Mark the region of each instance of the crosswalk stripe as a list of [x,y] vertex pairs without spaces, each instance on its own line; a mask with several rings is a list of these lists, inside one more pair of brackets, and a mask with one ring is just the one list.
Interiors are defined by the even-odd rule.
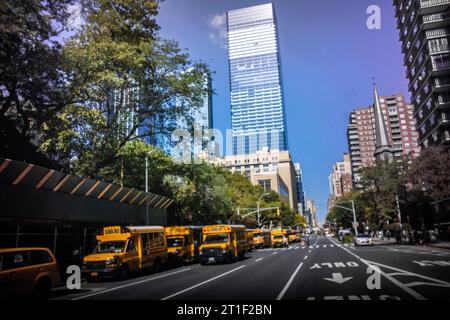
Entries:
[[323,248],[326,248],[327,246],[328,245],[323,245]]

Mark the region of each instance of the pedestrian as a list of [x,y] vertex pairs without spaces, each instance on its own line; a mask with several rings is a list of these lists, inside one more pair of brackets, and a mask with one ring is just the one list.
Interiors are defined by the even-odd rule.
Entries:
[[387,230],[386,235],[388,239],[389,242],[390,238],[391,235],[389,230]]

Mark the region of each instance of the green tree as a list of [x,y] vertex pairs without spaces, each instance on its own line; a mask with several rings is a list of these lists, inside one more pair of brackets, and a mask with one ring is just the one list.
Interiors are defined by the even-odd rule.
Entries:
[[407,172],[409,185],[409,191],[413,197],[430,201],[440,201],[450,197],[450,152],[447,148],[440,146],[436,147],[429,147],[422,150],[420,156],[413,160]]
[[378,228],[382,227],[388,220],[393,221],[397,216],[398,212],[396,198],[406,183],[407,179],[405,171],[407,167],[407,163],[402,161],[395,161],[391,163],[379,162],[374,166],[363,168],[361,171],[361,179],[360,183],[362,192],[361,197],[362,204],[365,209],[365,217],[371,226]]
[[11,158],[49,165],[47,159],[37,153],[37,148],[40,128],[44,122],[50,119],[67,105],[76,101],[76,97],[67,89],[67,80],[64,76],[62,46],[58,39],[62,32],[67,30],[68,6],[74,0],[54,0],[50,1],[36,0],[3,0],[0,10],[0,154]]
[[[192,120],[190,116],[192,110],[201,106],[207,89],[204,84],[204,77],[209,71],[206,65],[191,61],[187,52],[181,50],[176,42],[163,39],[158,35],[159,27],[155,20],[158,10],[159,1],[81,0],[84,23],[79,31],[64,44],[65,74],[69,89],[76,97],[76,103],[61,112],[62,116],[68,120],[72,120],[72,129],[81,132],[91,132],[93,137],[88,144],[81,147],[70,143],[64,146],[48,147],[58,145],[53,139],[67,134],[59,131],[60,126],[51,125],[49,120],[43,139],[46,153],[65,164],[71,164],[74,159],[83,159],[83,166],[77,169],[82,175],[94,178],[101,178],[102,168],[113,166],[117,163],[125,163],[125,146],[131,141],[153,138],[157,135],[170,134],[177,126],[177,119],[184,117],[189,124]],[[80,122],[76,119],[77,108],[86,108],[95,109],[98,119],[84,119],[94,120],[95,124],[88,121]]]

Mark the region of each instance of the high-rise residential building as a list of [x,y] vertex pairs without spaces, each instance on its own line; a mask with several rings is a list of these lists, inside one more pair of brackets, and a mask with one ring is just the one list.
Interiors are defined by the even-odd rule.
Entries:
[[351,191],[353,189],[352,174],[350,155],[346,153],[343,156],[343,160],[336,162],[333,166],[332,172],[329,176],[329,183],[330,187],[329,196],[327,204],[328,212],[330,211],[331,207],[335,205],[336,200],[346,193]]
[[305,216],[307,224],[311,227],[314,228],[318,227],[318,220],[317,211],[315,203],[315,201],[309,198],[307,198],[306,201],[306,214]]
[[288,150],[287,132],[280,61],[279,40],[273,3],[260,5],[228,11],[227,15],[230,86],[233,154],[252,154],[266,146],[272,150]]
[[[416,121],[413,115],[414,106],[406,102],[403,94],[399,93],[391,96],[378,96],[378,104],[384,121],[387,138],[387,144],[393,147],[394,158],[405,158],[408,156],[415,157],[419,155],[420,149],[418,142],[419,135],[416,129]],[[358,172],[360,168],[370,166],[374,164],[377,147],[376,136],[376,122],[375,109],[372,105],[366,108],[359,108],[352,111],[349,118],[349,124],[347,130],[347,137],[352,170],[353,180],[356,185],[359,180]]]
[[218,157],[212,160],[212,163],[223,166],[233,172],[237,172],[243,174],[251,181],[253,185],[260,185],[266,191],[272,190],[280,194],[282,199],[294,210],[298,210],[297,187],[296,172],[294,164],[288,151],[269,150],[267,147],[252,154],[244,155],[232,155],[221,158]]
[[404,57],[404,64],[407,69],[407,77],[409,81],[409,90],[412,96],[411,100],[414,105],[414,115],[416,119],[420,138],[419,142],[422,147],[434,145],[450,145],[450,50],[449,46],[450,30],[450,0],[394,0],[395,11]]
[[300,165],[300,163],[296,162],[298,163],[294,163],[295,172],[296,172],[295,178],[296,182],[297,190],[298,210],[301,215],[304,215],[305,209],[305,196],[303,186],[303,176],[302,171]]

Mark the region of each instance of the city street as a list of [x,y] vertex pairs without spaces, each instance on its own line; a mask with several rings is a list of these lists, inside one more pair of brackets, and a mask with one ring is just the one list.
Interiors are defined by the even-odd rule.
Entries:
[[[450,299],[450,251],[425,247],[393,245],[376,245],[372,247],[355,247],[349,244],[340,244],[335,238],[325,237],[312,238],[309,248],[292,243],[289,248],[270,248],[257,250],[248,254],[244,260],[229,264],[207,265],[194,264],[183,266],[144,276],[138,276],[125,281],[113,281],[90,283],[83,282],[81,291],[69,291],[64,288],[55,289],[51,299],[89,300],[140,299],[163,300],[191,300],[196,299],[215,300],[228,299],[249,300],[253,299],[274,300],[378,300],[388,299],[407,300]],[[371,281],[368,277],[377,278],[370,266],[378,267],[381,275],[380,287],[376,287],[376,281]],[[376,288],[369,288],[372,283]]]

